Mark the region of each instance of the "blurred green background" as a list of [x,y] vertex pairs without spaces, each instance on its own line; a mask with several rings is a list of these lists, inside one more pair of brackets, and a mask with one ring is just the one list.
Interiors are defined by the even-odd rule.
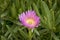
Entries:
[[36,11],[37,15],[40,17],[40,21],[41,21],[38,28],[35,28],[33,32],[33,36],[31,40],[60,40],[60,0],[0,0],[0,40],[30,40],[28,39],[29,35],[28,37],[28,32],[27,28],[26,28],[22,25],[21,24],[19,21],[18,16],[23,12],[27,11],[28,10],[32,10]]

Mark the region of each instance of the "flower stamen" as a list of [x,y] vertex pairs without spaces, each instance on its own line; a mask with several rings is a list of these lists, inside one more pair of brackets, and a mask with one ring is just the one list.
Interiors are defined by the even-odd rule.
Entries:
[[33,19],[28,19],[25,21],[29,24],[34,24],[35,23]]

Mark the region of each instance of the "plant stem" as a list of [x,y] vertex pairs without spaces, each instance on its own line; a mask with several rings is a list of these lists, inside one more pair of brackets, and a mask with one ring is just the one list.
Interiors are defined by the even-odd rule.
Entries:
[[32,40],[32,29],[29,29],[29,40]]

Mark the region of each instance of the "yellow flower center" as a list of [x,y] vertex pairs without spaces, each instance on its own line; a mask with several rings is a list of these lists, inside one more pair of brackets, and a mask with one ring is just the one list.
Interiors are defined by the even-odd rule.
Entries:
[[34,24],[36,22],[32,19],[28,19],[25,21],[29,24]]

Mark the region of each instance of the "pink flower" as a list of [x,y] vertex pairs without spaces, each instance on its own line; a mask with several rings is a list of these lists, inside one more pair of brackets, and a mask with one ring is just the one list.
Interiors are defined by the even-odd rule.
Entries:
[[32,29],[36,27],[38,27],[38,26],[40,22],[40,18],[36,15],[35,11],[29,10],[25,12],[23,12],[20,16],[19,14],[19,19],[24,26],[28,28]]

